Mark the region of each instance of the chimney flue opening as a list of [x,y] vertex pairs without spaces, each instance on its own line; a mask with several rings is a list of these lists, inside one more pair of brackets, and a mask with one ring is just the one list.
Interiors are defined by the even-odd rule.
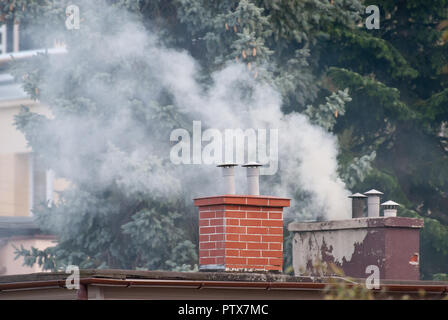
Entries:
[[248,195],[258,195],[260,194],[259,189],[259,167],[263,165],[260,164],[255,162],[250,162],[243,165],[241,166],[246,168],[247,172]]
[[222,168],[222,176],[224,179],[225,189],[225,193],[231,195],[235,194],[236,193],[235,188],[235,174],[234,167],[238,165],[234,163],[224,163],[217,166]]

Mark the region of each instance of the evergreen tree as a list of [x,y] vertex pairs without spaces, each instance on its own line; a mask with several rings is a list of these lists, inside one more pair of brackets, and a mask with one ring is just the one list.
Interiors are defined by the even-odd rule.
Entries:
[[[189,218],[194,212],[191,205],[186,205],[179,181],[162,152],[170,146],[161,147],[171,131],[182,124],[182,116],[172,105],[162,86],[154,87],[154,65],[148,62],[144,46],[122,47],[123,42],[129,35],[142,36],[144,30],[138,30],[139,23],[128,24],[132,21],[142,18],[117,6],[109,6],[102,2],[92,3],[85,1],[80,4],[84,21],[81,28],[75,32],[66,31],[58,9],[50,16],[56,30],[48,34],[60,36],[67,46],[67,53],[59,56],[39,54],[23,63],[15,63],[12,70],[17,79],[22,80],[26,91],[32,98],[48,106],[53,114],[51,118],[31,112],[26,107],[16,118],[16,125],[25,135],[37,158],[71,183],[71,187],[59,194],[60,201],[49,208],[45,203],[34,208],[37,223],[43,231],[59,236],[57,245],[44,250],[18,248],[17,254],[25,257],[25,263],[31,265],[37,262],[46,269],[58,269],[71,263],[83,268],[103,268],[192,270],[197,262],[197,251],[194,237],[189,237]],[[143,144],[147,135],[161,144]],[[47,3],[32,3],[28,9],[46,7]],[[51,10],[51,5],[65,7],[62,3],[51,3],[47,9]]]
[[[114,154],[121,171],[138,178],[147,168],[171,179],[170,168],[156,152],[149,162],[143,162],[139,156],[130,156],[144,133],[131,145],[104,133],[96,155],[84,154],[81,147],[74,152],[61,152],[61,141],[47,133],[46,126],[65,126],[64,118],[74,114],[85,120],[86,125],[74,132],[86,141],[93,128],[104,128],[120,115],[121,103],[125,104],[136,119],[144,122],[155,118],[156,128],[147,128],[147,132],[164,134],[187,117],[172,106],[169,95],[148,96],[145,92],[133,92],[138,83],[151,83],[146,77],[151,71],[141,69],[144,64],[116,59],[110,65],[100,56],[85,56],[87,52],[101,45],[104,34],[117,34],[121,25],[107,7],[130,13],[148,29],[157,31],[165,45],[188,51],[202,66],[202,82],[206,87],[213,72],[234,61],[243,62],[253,78],[271,83],[282,95],[284,113],[304,112],[316,124],[337,135],[341,151],[339,158],[340,172],[351,191],[361,192],[374,187],[385,191],[385,196],[403,204],[401,215],[426,218],[422,235],[422,270],[425,277],[448,272],[447,158],[448,82],[448,0],[427,1],[285,0],[236,0],[216,1],[194,0],[148,0],[134,1],[110,0],[98,18],[92,13],[87,19],[108,19],[107,30],[81,29],[81,33],[68,33],[61,29],[61,37],[67,42],[71,59],[79,60],[79,64],[64,66],[63,75],[70,85],[51,92],[46,90],[48,56],[41,54],[15,70],[30,96],[48,104],[56,117],[52,121],[26,111],[17,120],[18,127],[25,133],[31,147],[54,168],[64,173],[64,163],[85,169],[84,176],[67,176],[76,186],[62,195],[64,200],[59,206],[37,212],[39,223],[60,236],[59,245],[44,252],[22,252],[32,264],[37,256],[51,268],[63,263],[73,263],[85,266],[167,268],[180,267],[172,261],[193,265],[195,259],[193,245],[196,238],[194,219],[178,212],[195,212],[191,204],[184,204],[180,195],[166,200],[162,194],[143,194],[124,191],[132,185],[122,178],[106,190],[101,189],[97,174],[105,155]],[[33,20],[49,29],[63,28],[67,1],[11,0],[0,4],[3,19]],[[80,83],[113,82],[119,72],[129,78],[129,85],[116,90],[129,92],[130,100],[119,103],[109,96],[100,107],[85,95],[78,96]],[[364,24],[364,7],[371,4],[379,6],[381,14],[380,30],[367,30]],[[179,235],[162,235],[157,232],[165,227],[178,229]],[[70,224],[87,227],[77,238],[70,230]],[[285,267],[292,264],[288,241],[285,246]],[[69,216],[62,225],[52,225],[49,221],[55,216],[62,220]],[[179,228],[180,223],[191,225],[184,236]],[[99,208],[94,215],[87,214],[91,208]],[[128,128],[124,127],[120,134],[126,136]],[[124,261],[136,261],[131,266]],[[102,70],[92,75],[91,70]]]
[[388,198],[393,198],[404,205],[401,214],[416,217],[424,217],[426,225],[422,232],[422,269],[424,277],[429,278],[436,272],[448,272],[447,240],[448,235],[446,205],[448,173],[447,151],[443,129],[446,119],[447,62],[447,36],[448,1],[429,2],[421,1],[365,1],[365,5],[379,5],[381,16],[380,29],[368,31],[363,25],[353,28],[333,28],[328,43],[322,44],[328,54],[321,60],[321,68],[328,68],[327,87],[331,90],[348,88],[352,99],[346,106],[346,113],[334,127],[334,132],[338,134],[342,152],[340,159],[341,168],[349,169],[355,161],[375,151],[376,156],[371,165],[372,169],[365,180],[351,185],[353,190],[362,190],[376,186],[382,188]]

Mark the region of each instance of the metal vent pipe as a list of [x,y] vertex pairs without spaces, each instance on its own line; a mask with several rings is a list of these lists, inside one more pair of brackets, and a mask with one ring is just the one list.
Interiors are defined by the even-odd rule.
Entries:
[[384,194],[383,193],[374,189],[371,190],[364,193],[368,198],[367,200],[368,204],[368,217],[379,217],[380,215],[380,196]]
[[356,193],[348,197],[352,199],[352,218],[361,218],[365,216],[364,213],[365,204],[367,196],[364,195],[360,193]]
[[248,191],[248,195],[258,195],[260,194],[259,189],[259,176],[260,174],[259,167],[263,165],[260,164],[255,162],[250,162],[243,165],[242,166],[242,167],[246,167],[247,171],[247,179]]
[[222,175],[224,179],[225,189],[225,193],[231,195],[236,193],[235,190],[235,174],[234,167],[238,165],[234,163],[225,163],[217,166],[222,168]]

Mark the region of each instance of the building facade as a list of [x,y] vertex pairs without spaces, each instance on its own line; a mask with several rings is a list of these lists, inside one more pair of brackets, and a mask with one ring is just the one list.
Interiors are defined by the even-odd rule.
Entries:
[[[55,178],[55,173],[37,158],[27,144],[25,137],[16,127],[14,123],[14,118],[20,111],[22,106],[28,107],[31,111],[48,116],[51,116],[48,108],[37,101],[30,100],[19,83],[17,83],[9,72],[9,68],[12,60],[26,59],[43,50],[28,37],[27,29],[11,22],[7,22],[0,26],[0,220],[0,226],[4,232],[0,232],[0,275],[14,274],[41,271],[38,267],[22,267],[23,259],[15,259],[14,248],[22,245],[28,249],[33,246],[42,249],[54,244],[54,237],[43,235],[36,231],[29,233],[23,232],[22,227],[17,227],[16,222],[30,224],[26,226],[33,229],[32,223],[33,209],[38,204],[50,205],[57,200],[57,191],[63,189],[68,185],[65,181]],[[64,48],[54,48],[47,51],[51,54],[64,52]],[[11,232],[6,232],[7,226],[11,227]]]

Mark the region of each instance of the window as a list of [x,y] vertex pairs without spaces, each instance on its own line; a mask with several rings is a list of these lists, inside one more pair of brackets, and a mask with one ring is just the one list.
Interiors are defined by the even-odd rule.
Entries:
[[39,49],[36,45],[37,39],[32,33],[33,28],[28,24],[21,24],[23,25],[16,24],[10,21],[0,26],[0,54],[2,54],[21,51]]
[[42,160],[30,153],[29,170],[29,184],[30,188],[29,191],[30,215],[32,215],[32,211],[35,206],[45,205],[51,206],[53,199],[53,195],[54,173],[51,169],[47,169],[43,163]]
[[3,54],[7,52],[6,50],[7,46],[7,27],[4,23],[1,27],[0,25],[0,54]]

